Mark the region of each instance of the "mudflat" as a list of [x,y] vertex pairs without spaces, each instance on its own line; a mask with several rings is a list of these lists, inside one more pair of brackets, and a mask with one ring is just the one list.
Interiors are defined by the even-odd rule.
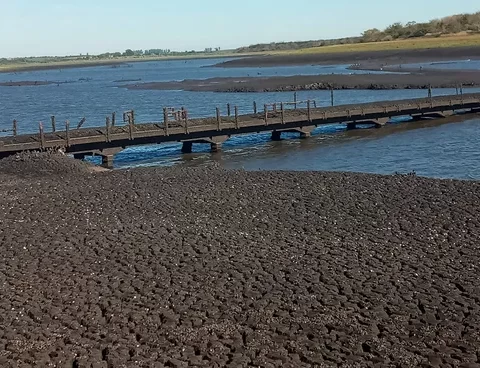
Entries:
[[402,175],[384,176],[346,173],[225,171],[218,168],[152,168],[91,174],[88,168],[63,156],[18,156],[0,160],[0,326],[0,366],[130,367],[243,367],[252,366],[275,367],[478,367],[480,363],[480,291],[478,284],[480,221],[480,182],[429,179]]
[[454,88],[462,85],[466,87],[475,87],[480,86],[480,72],[474,71],[441,71],[427,70],[420,72],[403,70],[403,74],[351,74],[317,75],[306,76],[302,75],[283,77],[242,77],[214,78],[203,80],[187,80],[181,81],[140,83],[124,85],[123,87],[133,90],[177,90],[223,92],[264,92],[310,90],[345,89],[366,89],[370,90],[389,89],[413,89],[440,88]]
[[464,47],[435,48],[415,49],[383,50],[379,51],[333,52],[329,53],[315,52],[309,52],[299,53],[255,56],[242,58],[223,62],[215,65],[219,67],[269,67],[291,65],[329,65],[346,64],[344,65],[359,64],[364,68],[373,67],[377,67],[381,65],[397,65],[401,64],[472,59],[480,59],[480,46]]

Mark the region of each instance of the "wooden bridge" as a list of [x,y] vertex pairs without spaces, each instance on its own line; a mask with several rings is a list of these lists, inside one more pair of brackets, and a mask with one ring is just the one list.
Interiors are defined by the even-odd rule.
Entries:
[[133,110],[124,114],[125,125],[118,126],[115,121],[115,115],[106,118],[105,126],[94,128],[86,128],[70,129],[69,123],[65,122],[65,130],[57,131],[54,120],[52,120],[52,131],[47,133],[41,123],[37,134],[18,135],[16,121],[13,126],[12,135],[0,138],[0,158],[24,151],[38,151],[56,149],[72,154],[77,158],[83,158],[87,155],[98,155],[102,157],[102,165],[109,168],[113,167],[113,156],[128,146],[155,144],[167,142],[183,142],[182,153],[192,152],[192,145],[197,143],[210,144],[212,151],[219,151],[223,142],[233,135],[248,134],[272,131],[272,140],[280,140],[282,132],[297,132],[302,137],[309,137],[314,129],[319,126],[333,123],[346,124],[348,129],[353,129],[360,125],[367,125],[381,127],[389,122],[393,117],[409,116],[416,120],[442,118],[458,112],[467,113],[480,113],[480,94],[467,94],[460,96],[445,96],[416,99],[317,108],[313,101],[305,101],[304,107],[298,108],[299,102],[295,102],[295,108],[287,108],[292,103],[280,103],[265,105],[263,111],[239,116],[237,107],[233,107],[232,112],[229,105],[227,116],[221,116],[218,107],[214,118],[189,119],[187,110],[163,109],[163,122],[136,124]]

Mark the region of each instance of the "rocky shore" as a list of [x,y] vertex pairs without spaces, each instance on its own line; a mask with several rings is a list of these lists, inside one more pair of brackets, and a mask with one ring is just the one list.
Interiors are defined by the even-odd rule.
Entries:
[[360,174],[307,172],[261,172],[227,171],[217,168],[156,168],[94,173],[86,165],[62,156],[43,155],[19,156],[0,160],[0,367],[13,367],[285,367],[480,367],[480,290],[479,285],[480,183],[430,179],[405,175],[380,176]]

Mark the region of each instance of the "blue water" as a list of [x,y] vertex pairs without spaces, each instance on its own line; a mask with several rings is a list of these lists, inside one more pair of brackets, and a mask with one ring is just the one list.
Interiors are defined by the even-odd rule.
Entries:
[[[133,108],[139,121],[161,121],[162,107],[186,107],[193,118],[214,115],[217,105],[225,112],[227,103],[238,106],[241,114],[252,111],[254,99],[260,104],[293,99],[293,94],[272,93],[260,94],[201,93],[181,91],[172,91],[128,90],[119,86],[137,82],[118,82],[124,80],[142,80],[137,83],[191,79],[203,79],[216,77],[277,76],[306,75],[320,74],[373,73],[369,72],[348,70],[346,65],[328,66],[298,66],[255,68],[226,68],[208,67],[225,59],[165,61],[133,63],[114,67],[110,66],[0,74],[0,82],[19,81],[52,81],[69,83],[40,86],[0,87],[0,129],[8,129],[15,118],[18,122],[19,132],[24,133],[38,130],[38,122],[50,121],[50,116],[55,115],[60,125],[66,120],[76,123],[85,116],[87,120],[84,126],[104,125],[105,117],[115,111],[119,113]],[[328,92],[299,93],[299,99],[311,98],[327,103],[331,100]],[[338,93],[338,103],[343,103],[351,98],[357,101],[363,100],[362,95],[369,98],[365,93]]]
[[419,68],[421,67],[427,69],[433,69],[456,70],[480,70],[480,60],[472,60],[458,60],[424,63],[406,64],[402,67],[409,68]]
[[[343,125],[324,126],[315,130],[313,139],[301,140],[293,134],[285,135],[282,142],[271,142],[269,133],[233,137],[224,144],[222,153],[210,155],[208,145],[194,145],[194,153],[181,156],[179,143],[128,148],[116,156],[115,166],[119,168],[140,166],[177,165],[208,165],[216,161],[227,168],[315,170],[342,170],[386,173],[415,169],[421,174],[430,176],[466,178],[480,177],[477,167],[478,118],[468,122],[428,127],[418,123],[405,123],[410,127],[405,131],[388,130],[402,124],[391,124],[392,128],[365,130],[346,132]],[[186,107],[191,117],[213,116],[218,105],[225,115],[227,102],[238,106],[240,113],[252,112],[254,100],[259,106],[270,102],[292,101],[293,92],[265,93],[225,93],[174,91],[130,90],[118,87],[125,82],[117,81],[139,79],[143,82],[210,78],[214,77],[281,76],[308,74],[363,73],[349,70],[344,66],[309,66],[250,68],[212,68],[208,66],[224,60],[189,60],[137,63],[127,65],[1,74],[0,81],[16,81],[39,80],[69,82],[57,85],[22,87],[0,87],[0,129],[9,129],[14,118],[18,120],[19,133],[36,132],[41,121],[48,127],[49,116],[56,115],[58,127],[67,119],[74,124],[83,117],[87,118],[85,126],[102,126],[106,116],[115,111],[119,114],[126,110],[135,109],[137,121],[162,121],[162,107]],[[426,97],[427,90],[393,90],[389,91],[341,90],[334,94],[335,105],[421,97]],[[298,100],[316,99],[318,106],[328,106],[330,102],[330,91],[299,91]],[[455,94],[454,89],[433,90],[433,95]],[[472,64],[460,61],[459,67],[470,68]],[[480,92],[477,87],[464,92]],[[377,131],[394,133],[381,135]]]

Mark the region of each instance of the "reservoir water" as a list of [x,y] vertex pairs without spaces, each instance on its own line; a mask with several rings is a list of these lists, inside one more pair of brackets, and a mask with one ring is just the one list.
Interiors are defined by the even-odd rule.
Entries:
[[[434,122],[396,123],[378,130],[359,130],[346,132],[343,125],[335,125],[318,128],[311,139],[301,140],[292,135],[280,142],[270,142],[268,134],[235,137],[226,142],[221,153],[210,155],[207,146],[194,145],[194,153],[181,156],[179,144],[160,145],[130,148],[117,155],[114,165],[119,168],[165,165],[209,165],[215,162],[227,168],[243,168],[247,170],[333,170],[384,173],[416,171],[420,175],[445,178],[480,179],[479,118],[473,117]],[[122,88],[123,84],[219,77],[278,76],[320,74],[373,73],[356,70],[352,71],[345,66],[309,66],[250,68],[211,68],[218,60],[169,61],[133,63],[114,67],[110,66],[0,74],[0,82],[19,81],[53,81],[59,83],[42,86],[0,87],[0,130],[10,128],[13,119],[17,119],[20,133],[37,131],[39,121],[48,122],[51,115],[55,115],[59,125],[67,119],[74,123],[85,117],[85,126],[99,126],[114,110],[118,113],[131,109],[135,110],[138,121],[161,121],[161,109],[166,106],[187,108],[191,117],[213,116],[217,105],[225,112],[227,103],[238,105],[241,113],[251,112],[254,100],[259,104],[292,100],[292,93],[227,93],[172,91],[129,90]],[[335,104],[355,103],[421,97],[426,97],[426,90],[403,90],[381,91],[345,90],[335,92]],[[297,93],[300,100],[315,99],[320,106],[328,106],[331,94],[327,91],[302,91]],[[480,69],[478,63],[464,62],[448,64],[453,68]],[[434,95],[455,94],[455,89],[434,90]],[[480,89],[471,89],[470,92],[480,92]]]

